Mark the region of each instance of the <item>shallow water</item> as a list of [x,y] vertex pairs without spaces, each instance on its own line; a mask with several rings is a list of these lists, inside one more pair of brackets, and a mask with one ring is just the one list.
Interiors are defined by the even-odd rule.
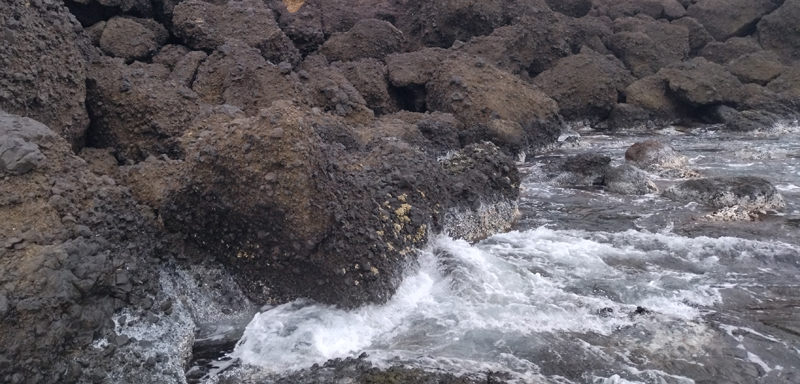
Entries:
[[[507,371],[517,382],[530,383],[754,383],[800,383],[800,242],[800,129],[790,126],[774,131],[737,136],[726,135],[710,129],[681,132],[673,129],[647,135],[585,135],[578,144],[547,154],[554,157],[590,151],[609,155],[618,163],[624,161],[624,151],[634,142],[656,137],[690,158],[690,167],[708,176],[757,175],[774,182],[786,199],[786,210],[764,214],[761,221],[742,223],[713,223],[698,219],[709,211],[695,204],[675,203],[653,195],[631,197],[607,193],[600,189],[567,189],[526,181],[520,204],[521,216],[515,230],[473,244],[440,236],[420,255],[419,267],[409,272],[395,296],[388,303],[346,311],[301,300],[265,310],[252,319],[231,357],[256,370],[264,382],[335,358],[354,357],[366,351],[372,364],[384,367],[397,364],[461,374],[490,371]],[[663,179],[656,182],[662,189],[676,181]],[[522,171],[536,167],[534,158]]]

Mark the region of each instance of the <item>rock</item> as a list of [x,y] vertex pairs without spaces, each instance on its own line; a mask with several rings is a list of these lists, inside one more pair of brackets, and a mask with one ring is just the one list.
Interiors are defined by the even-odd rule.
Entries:
[[125,65],[121,59],[105,59],[92,65],[88,80],[87,105],[92,114],[93,128],[86,142],[91,146],[101,148],[115,148],[118,158],[122,160],[141,161],[151,155],[167,154],[172,157],[181,157],[182,154],[176,140],[188,126],[200,107],[196,100],[191,98],[190,90],[163,82],[163,78],[153,77],[150,68],[157,73],[170,73],[164,67],[158,64],[145,65],[140,67]]
[[0,76],[0,109],[12,114],[29,117],[42,122],[67,139],[76,151],[82,147],[89,120],[84,104],[85,98],[85,63],[79,47],[83,40],[78,34],[81,27],[67,9],[59,3],[51,6],[15,1],[0,3],[0,18],[3,22],[3,34],[0,38],[0,62],[3,70]]
[[654,124],[650,118],[650,113],[640,107],[630,104],[624,103],[620,103],[615,105],[609,115],[607,120],[599,125],[599,127],[607,129],[637,129],[654,128]]
[[556,0],[545,0],[551,10],[558,12],[571,17],[579,18],[587,15],[592,8],[592,0],[566,0],[562,1]]
[[399,110],[398,103],[389,92],[388,73],[387,67],[381,62],[375,59],[363,59],[355,62],[335,62],[332,66],[340,70],[351,84],[355,87],[364,99],[367,106],[379,115],[393,113]]
[[696,55],[709,43],[715,41],[714,39],[700,22],[691,17],[684,17],[672,21],[672,25],[677,25],[685,27],[689,32],[689,39],[690,55]]
[[687,162],[687,158],[675,152],[674,149],[667,145],[655,140],[649,140],[642,142],[637,142],[627,149],[625,155],[625,161],[639,168],[652,171],[657,171],[665,169],[679,169],[684,167]]
[[560,123],[557,112],[558,108],[557,103],[533,87],[514,78],[508,73],[485,64],[481,58],[471,58],[467,55],[443,61],[426,86],[426,104],[429,110],[451,113],[461,120],[467,128],[477,125],[485,124],[496,118],[519,123],[525,131],[530,148],[539,148],[554,142],[560,132]]
[[174,81],[178,86],[190,88],[196,77],[197,71],[201,64],[208,56],[205,52],[199,51],[193,51],[188,53],[175,64],[169,77],[169,80]]
[[712,107],[709,113],[709,118],[712,123],[724,124],[725,128],[732,131],[745,132],[760,130],[768,130],[777,124],[780,120],[777,116],[767,111],[759,110],[748,110],[740,112],[732,108],[723,105]]
[[427,48],[422,50],[413,52],[389,55],[385,58],[390,83],[395,87],[403,88],[405,87],[424,86],[433,76],[435,72],[439,69],[440,63],[444,60],[449,51],[437,48]]
[[652,119],[656,120],[656,124],[670,124],[678,121],[682,119],[684,115],[685,107],[671,96],[671,92],[667,83],[660,75],[653,75],[641,79],[628,86],[625,91],[626,98],[626,102],[632,106],[640,108],[648,113]]
[[543,165],[540,174],[535,175],[539,180],[564,186],[591,186],[602,185],[604,176],[610,169],[611,158],[604,155],[589,153],[585,153],[555,160]]
[[92,45],[99,47],[102,34],[106,26],[106,21],[100,21],[85,29],[86,34],[90,41]]
[[735,37],[723,42],[712,42],[707,44],[702,50],[700,55],[709,61],[724,65],[735,59],[745,55],[758,52],[763,50],[757,40],[748,37],[744,38],[739,38]]
[[331,61],[356,61],[360,59],[382,59],[389,54],[399,52],[404,41],[403,33],[386,21],[371,19],[359,20],[348,32],[333,34],[317,51]]
[[782,3],[775,0],[701,0],[687,8],[688,15],[698,20],[717,41],[724,41],[732,37],[738,37],[749,35],[755,31],[756,24],[764,16],[775,10]]
[[766,49],[780,50],[796,60],[799,57],[798,50],[800,47],[800,30],[797,26],[797,20],[800,19],[800,1],[796,0],[785,0],[778,9],[762,18],[758,23],[757,27],[759,40],[762,46]]
[[670,64],[679,62],[686,58],[690,50],[688,29],[680,25],[665,23],[639,18],[623,18],[615,21],[614,26],[615,34],[610,37],[608,41],[609,47],[636,77],[640,78],[654,74],[660,69]]
[[165,46],[161,48],[157,54],[151,59],[154,64],[161,64],[172,70],[179,61],[190,52],[190,49],[182,45],[175,45],[171,44]]
[[356,124],[368,124],[374,119],[374,112],[368,108],[364,99],[358,91],[338,69],[322,64],[313,63],[314,57],[309,56],[301,67],[309,74],[300,81],[304,89],[303,94],[308,104],[336,114],[346,118]]
[[624,165],[612,168],[604,174],[603,183],[607,191],[622,194],[642,195],[659,192],[658,188],[650,179],[647,173],[640,169],[625,163]]
[[229,39],[236,39],[251,47],[258,49],[264,58],[275,63],[286,61],[295,65],[299,63],[301,59],[299,52],[288,37],[279,28],[273,13],[261,0],[235,0],[219,6],[198,0],[190,0],[182,2],[175,7],[173,21],[175,35],[182,40],[188,46],[196,50],[213,50],[222,45]]
[[108,21],[103,31],[99,44],[103,52],[111,56],[120,58],[130,63],[135,60],[143,60],[155,54],[159,47],[156,39],[156,35],[152,31],[141,24],[127,18],[115,17]]
[[759,51],[759,52],[748,54],[729,62],[725,65],[726,69],[739,79],[743,83],[753,83],[765,85],[782,74],[786,67],[781,62],[780,56],[771,51]]
[[98,176],[107,175],[113,177],[116,173],[119,164],[113,154],[113,149],[103,149],[86,147],[82,149],[79,155],[87,164],[90,169]]
[[567,119],[577,120],[589,118],[593,123],[606,118],[617,103],[619,95],[635,80],[628,70],[618,61],[604,56],[593,54],[578,54],[559,60],[553,69],[544,72],[535,78],[532,83],[558,103],[560,114]]
[[17,175],[29,172],[36,168],[40,162],[44,161],[44,156],[39,149],[38,145],[26,141],[21,138],[4,135],[0,135],[0,171],[14,175]]
[[617,19],[627,17],[633,17],[638,15],[647,16],[653,19],[657,19],[661,17],[664,12],[664,2],[657,0],[624,0],[620,1],[612,0],[595,0],[594,3],[596,8],[594,16],[605,15],[613,19]]
[[795,106],[800,99],[800,92],[796,93],[796,96],[792,97],[792,92],[782,93],[775,92],[768,88],[755,84],[751,83],[744,85],[743,90],[745,97],[739,108],[743,110],[758,110],[768,112],[780,116],[785,119],[791,119],[796,118],[797,112]]
[[[432,157],[437,158],[461,149],[460,137],[462,125],[452,115],[443,113],[418,113],[402,111],[394,114],[387,115],[375,120],[370,126],[355,127],[354,132],[363,146],[370,149],[380,145],[389,137],[400,139]],[[465,141],[464,145],[475,143],[480,141]]]
[[721,65],[707,61],[702,58],[696,58],[689,61],[674,65],[659,72],[663,77],[676,98],[692,106],[714,105],[722,103],[735,104],[742,100],[742,85],[737,78],[729,73]]
[[746,176],[725,177],[698,179],[685,181],[666,189],[663,194],[667,198],[678,201],[691,201],[700,203],[715,209],[738,206],[748,211],[757,210],[773,210],[783,208],[785,204],[782,197],[773,184],[763,178]]
[[198,67],[192,89],[203,102],[214,105],[225,104],[235,106],[250,114],[256,114],[262,108],[269,107],[274,101],[296,98],[298,94],[299,83],[283,75],[278,67],[269,63],[262,57],[257,49],[253,48],[238,40],[230,39],[212,54]]
[[788,68],[778,77],[770,82],[767,86],[768,89],[788,99],[792,100],[796,103],[800,103],[800,67],[796,66]]

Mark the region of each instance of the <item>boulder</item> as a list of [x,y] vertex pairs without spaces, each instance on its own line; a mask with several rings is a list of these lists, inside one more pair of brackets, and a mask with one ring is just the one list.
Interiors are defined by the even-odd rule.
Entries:
[[687,57],[690,50],[688,29],[680,25],[659,22],[641,18],[624,18],[615,20],[614,27],[615,34],[608,39],[609,47],[636,77],[640,78],[654,74],[660,69],[670,64],[681,61]]
[[102,34],[106,26],[106,21],[101,21],[96,23],[91,26],[84,29],[85,33],[92,45],[99,47]]
[[646,172],[638,168],[627,164],[608,169],[603,178],[603,184],[607,191],[620,194],[637,195],[642,195],[660,192],[657,187],[652,181]]
[[[371,149],[379,145],[389,137],[400,139],[430,156],[436,158],[440,157],[461,149],[462,145],[460,138],[463,126],[453,115],[439,112],[429,113],[420,113],[404,111],[381,117],[368,126],[361,126],[354,129],[355,134],[365,147]],[[483,142],[481,141],[465,141],[464,145]]]
[[591,0],[546,0],[547,6],[552,10],[571,17],[579,18],[587,15],[592,8],[593,5]]
[[0,20],[4,20],[3,34],[0,38],[0,63],[4,63],[0,72],[0,108],[9,113],[32,118],[43,123],[62,136],[77,150],[83,146],[85,132],[90,122],[84,105],[85,97],[85,64],[79,48],[82,39],[78,35],[82,28],[61,3],[48,5],[40,2],[29,3],[22,1],[5,1],[0,6]]
[[[111,379],[109,367],[133,369],[132,355],[92,345],[96,341],[115,337],[112,315],[126,311],[159,316],[164,312],[144,310],[145,304],[159,293],[158,261],[155,249],[159,241],[149,223],[142,217],[126,188],[119,186],[109,177],[94,174],[83,160],[73,154],[70,144],[44,125],[31,119],[0,112],[0,136],[36,149],[41,154],[30,167],[24,162],[6,163],[8,151],[2,150],[0,173],[4,174],[0,197],[0,284],[0,343],[3,347],[2,380],[12,382],[9,377],[21,377],[30,383],[54,383]],[[158,382],[169,376],[183,374],[181,356],[164,355],[162,361],[153,367],[155,371],[136,373],[136,380]],[[116,378],[129,383],[133,377],[122,375]],[[0,139],[3,147],[9,142]]]
[[175,35],[188,46],[196,50],[213,50],[225,43],[229,39],[236,39],[251,47],[258,49],[264,58],[276,64],[285,61],[295,65],[299,63],[301,59],[300,54],[292,42],[280,29],[271,10],[260,0],[235,0],[219,6],[199,0],[190,0],[182,2],[175,7],[173,21]]
[[172,81],[180,87],[191,87],[196,77],[197,71],[199,67],[208,56],[204,51],[193,51],[188,53],[174,64],[168,80]]
[[181,184],[169,192],[161,211],[166,229],[184,234],[215,254],[232,272],[250,298],[259,303],[275,303],[303,297],[348,308],[371,302],[385,302],[396,289],[406,265],[415,259],[414,248],[426,243],[429,236],[443,230],[444,213],[458,207],[477,213],[473,217],[482,218],[480,196],[487,202],[512,201],[517,198],[519,178],[512,161],[491,144],[469,147],[440,163],[396,138],[387,137],[365,152],[348,151],[341,146],[326,144],[316,133],[315,127],[346,124],[338,117],[319,113],[284,102],[277,102],[257,116],[249,118],[214,117],[195,126],[198,131],[184,137],[188,155],[179,177]]
[[634,144],[626,150],[625,157],[626,162],[639,168],[652,171],[658,171],[666,169],[679,169],[684,167],[687,162],[687,158],[679,154],[671,147],[661,142],[654,140],[641,141]]
[[176,45],[170,44],[162,47],[156,55],[152,59],[152,63],[157,64],[161,64],[172,70],[177,63],[187,54],[191,51],[188,47],[181,45]]
[[438,69],[442,61],[448,56],[449,52],[443,49],[437,48],[427,48],[419,51],[397,54],[388,55],[385,59],[390,83],[395,87],[402,87],[424,86],[433,76]]
[[93,121],[92,129],[87,136],[87,144],[94,147],[107,148],[115,148],[119,160],[141,161],[151,155],[165,154],[173,158],[182,157],[182,152],[176,140],[188,126],[200,107],[197,95],[189,89],[163,81],[169,76],[169,70],[159,64],[126,65],[122,59],[105,58],[91,65],[87,83],[87,105]]
[[482,58],[460,56],[442,62],[426,86],[426,105],[429,110],[451,113],[461,120],[467,128],[487,123],[493,119],[501,119],[519,123],[526,133],[530,148],[539,148],[554,142],[560,132],[560,123],[557,103],[542,92],[517,79],[513,75],[486,64]]
[[781,2],[777,0],[701,0],[687,8],[689,16],[698,20],[717,41],[724,41],[732,37],[739,37],[752,34],[755,30],[756,25],[762,17],[777,9]]
[[538,75],[532,83],[558,103],[560,113],[564,118],[576,120],[589,119],[594,123],[607,117],[618,101],[619,95],[635,80],[628,70],[616,59],[596,54],[578,54],[559,60],[553,68]]
[[593,0],[595,8],[591,14],[596,16],[603,15],[615,19],[629,17],[633,17],[638,15],[647,16],[653,19],[658,19],[664,14],[664,1],[656,0]]
[[690,55],[696,55],[709,43],[715,41],[714,39],[700,22],[693,18],[689,17],[684,17],[672,21],[673,25],[683,26],[685,28],[689,31],[689,41]]
[[773,184],[763,178],[747,176],[739,176],[737,177],[725,177],[698,179],[685,181],[668,188],[663,192],[663,196],[673,200],[684,202],[697,202],[715,209],[737,206],[749,211],[756,210],[773,210],[783,208],[785,204],[782,197]]
[[585,153],[564,158],[559,158],[544,164],[534,176],[539,180],[563,186],[591,186],[602,185],[604,176],[610,169],[611,158],[604,155],[589,153]]
[[598,125],[597,128],[614,129],[644,129],[655,128],[654,123],[651,119],[650,113],[642,108],[628,103],[619,103],[614,106],[609,115],[607,120]]
[[[307,104],[348,119],[351,123],[360,124],[370,124],[374,117],[374,112],[367,107],[365,99],[338,68],[328,66],[323,56],[309,56],[301,67],[306,74],[300,78],[303,89],[303,99]],[[317,59],[322,59],[322,62],[317,62]]]
[[800,58],[798,51],[800,47],[800,28],[798,28],[797,21],[800,17],[800,1],[796,0],[786,0],[776,11],[763,17],[759,22],[757,27],[759,40],[762,46],[766,49],[780,50],[794,59]]
[[122,59],[129,63],[135,60],[144,60],[155,54],[159,47],[155,33],[141,24],[133,20],[120,17],[115,17],[108,21],[100,38],[99,45],[103,52],[113,57],[117,57]]
[[404,41],[403,33],[386,21],[372,19],[360,20],[347,32],[334,34],[319,48],[318,52],[326,56],[329,61],[355,61],[370,58],[382,60],[386,55],[399,52]]
[[733,131],[746,132],[760,130],[768,130],[776,125],[781,120],[778,116],[767,111],[761,110],[749,110],[741,111],[722,105],[711,107],[711,109],[707,115],[711,123],[724,124],[725,129]]
[[743,95],[741,82],[721,65],[707,61],[702,58],[696,58],[689,61],[674,65],[659,72],[659,75],[663,77],[676,98],[683,102],[693,106],[699,106],[719,104],[735,104],[741,101]]
[[724,65],[731,61],[744,55],[758,52],[763,50],[757,40],[749,37],[740,38],[735,37],[723,42],[710,42],[701,50],[700,55],[707,60],[715,63]]
[[358,91],[364,99],[367,106],[379,115],[394,113],[399,110],[398,104],[394,97],[390,93],[389,88],[387,67],[381,62],[375,59],[364,59],[354,62],[335,62],[332,66],[342,72],[347,79]]
[[768,89],[788,99],[792,100],[796,103],[800,103],[800,66],[793,66],[788,68],[779,76],[770,82],[767,86]]
[[268,107],[276,100],[289,100],[299,96],[299,79],[293,79],[285,75],[279,67],[266,61],[261,55],[259,51],[238,40],[230,39],[206,58],[198,68],[191,88],[199,96],[199,100],[212,105],[227,104],[235,106],[250,114],[256,114],[262,108]]
[[686,107],[681,103],[673,98],[667,82],[659,75],[653,75],[638,80],[626,88],[625,92],[627,104],[641,109],[645,111],[659,124],[670,124],[679,121],[685,114]]
[[772,51],[760,51],[753,53],[744,55],[727,63],[725,67],[728,71],[739,79],[743,83],[755,83],[761,85],[765,85],[782,74],[786,67],[781,61],[780,57]]

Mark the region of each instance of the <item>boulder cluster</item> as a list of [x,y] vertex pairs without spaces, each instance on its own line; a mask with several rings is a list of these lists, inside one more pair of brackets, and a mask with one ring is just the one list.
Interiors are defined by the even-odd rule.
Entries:
[[[169,381],[172,356],[117,358],[126,376],[110,376],[105,367],[130,340],[115,335],[111,315],[124,309],[156,323],[172,316],[172,301],[158,287],[163,266],[210,265],[230,273],[248,300],[257,305],[282,303],[302,296],[345,307],[384,302],[394,292],[417,249],[439,232],[473,241],[508,228],[515,218],[520,179],[515,163],[518,156],[547,149],[556,142],[567,122],[581,122],[605,130],[699,121],[741,131],[759,129],[796,116],[800,105],[800,0],[356,0],[8,0],[0,3],[0,242],[0,381],[13,383]],[[601,183],[611,190],[651,193],[654,187],[642,172],[647,163],[611,169],[605,158],[580,158],[564,164],[574,182]],[[680,168],[659,160],[661,168]]]

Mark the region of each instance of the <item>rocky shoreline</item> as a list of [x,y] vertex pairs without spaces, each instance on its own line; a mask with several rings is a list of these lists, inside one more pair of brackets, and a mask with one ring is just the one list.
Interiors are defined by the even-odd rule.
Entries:
[[[671,124],[718,124],[730,131],[750,132],[797,119],[800,114],[800,0],[578,0],[560,1],[284,0],[203,1],[141,0],[9,0],[0,6],[0,201],[0,373],[0,381],[12,383],[79,382],[186,382],[185,369],[198,326],[252,315],[259,307],[305,298],[346,308],[387,301],[429,238],[441,233],[474,241],[508,229],[516,218],[520,184],[517,160],[558,146],[571,126],[585,126],[608,131],[651,129]],[[657,191],[645,172],[696,177],[672,150],[652,143],[632,152],[625,166],[612,168],[602,155],[576,158],[542,166],[541,181],[606,188],[615,193],[643,194]],[[747,220],[758,210],[780,208],[780,196],[766,180],[689,180],[664,194],[708,204],[720,220]],[[407,382],[427,373],[396,370],[362,377],[362,382]],[[474,378],[441,377],[446,382],[469,382]],[[350,360],[334,371],[359,364]]]

